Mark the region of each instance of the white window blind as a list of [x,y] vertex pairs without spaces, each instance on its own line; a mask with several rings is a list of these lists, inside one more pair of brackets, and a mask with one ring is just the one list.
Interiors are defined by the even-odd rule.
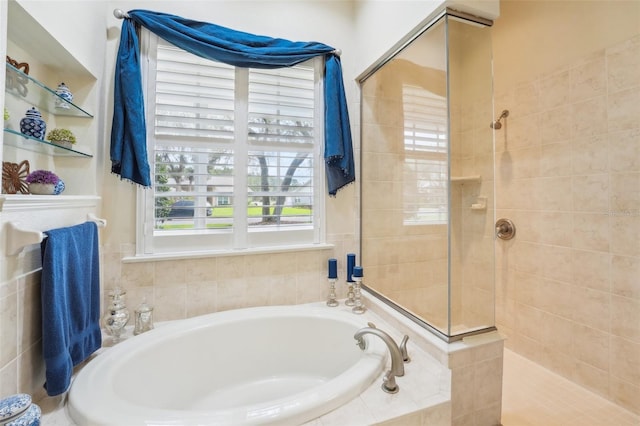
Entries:
[[152,191],[143,191],[143,205],[140,217],[144,231],[143,243],[138,252],[142,254],[187,251],[227,250],[320,242],[318,208],[319,162],[321,132],[320,59],[312,60],[295,67],[270,70],[238,68],[198,57],[150,36],[147,96],[148,149],[153,162],[154,183]]
[[249,162],[248,173],[250,200],[251,205],[261,206],[262,213],[259,225],[278,226],[307,226],[313,223],[313,190],[314,175],[313,162],[315,99],[314,75],[313,70],[293,67],[270,70],[249,70],[248,119]]
[[415,224],[441,224],[447,222],[448,212],[448,183],[447,148],[448,143],[447,130],[447,111],[446,98],[439,96],[419,87],[403,85],[404,142],[405,151],[403,201],[404,223],[408,225]]

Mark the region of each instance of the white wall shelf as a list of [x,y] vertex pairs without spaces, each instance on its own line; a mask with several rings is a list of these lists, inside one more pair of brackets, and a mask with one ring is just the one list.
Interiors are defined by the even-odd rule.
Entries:
[[46,211],[54,209],[67,209],[96,208],[101,198],[97,196],[82,195],[78,196],[68,195],[43,195],[21,194],[4,194],[0,196],[0,213],[35,211]]

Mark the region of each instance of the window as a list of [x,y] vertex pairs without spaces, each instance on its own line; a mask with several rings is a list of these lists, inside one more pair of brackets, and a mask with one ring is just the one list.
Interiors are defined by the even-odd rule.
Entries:
[[404,141],[405,154],[404,167],[403,208],[405,225],[446,224],[448,215],[448,177],[447,146],[448,142],[447,133],[447,111],[446,98],[434,94],[422,88],[408,85],[403,85]]
[[147,45],[146,102],[148,151],[153,175],[153,189],[139,190],[138,254],[151,254],[229,250],[321,243],[321,206],[323,190],[323,162],[321,158],[322,122],[322,58],[317,58],[294,67],[269,70],[240,68],[198,57],[150,35]]

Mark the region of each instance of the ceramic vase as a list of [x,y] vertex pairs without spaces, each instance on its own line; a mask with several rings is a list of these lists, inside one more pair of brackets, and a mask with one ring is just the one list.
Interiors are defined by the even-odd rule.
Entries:
[[32,183],[29,183],[29,193],[36,195],[54,195],[56,186],[55,184]]
[[20,124],[20,130],[22,134],[35,138],[40,139],[44,139],[46,131],[46,124],[42,117],[40,112],[34,107],[33,107],[27,111],[25,117],[21,119]]
[[40,407],[36,404],[31,404],[20,416],[13,418],[7,422],[2,424],[5,426],[39,426],[41,423],[41,411]]
[[55,104],[56,108],[70,109],[70,105],[66,102],[72,102],[73,98],[73,95],[65,84],[64,81],[57,86],[56,94],[60,97],[55,99]]
[[58,195],[64,191],[65,189],[65,185],[63,181],[61,180],[59,180],[57,184],[55,184],[54,188],[53,195]]
[[27,394],[15,394],[0,400],[0,424],[4,425],[10,418],[16,418],[20,415],[24,414],[27,409],[31,406],[32,402],[31,396]]

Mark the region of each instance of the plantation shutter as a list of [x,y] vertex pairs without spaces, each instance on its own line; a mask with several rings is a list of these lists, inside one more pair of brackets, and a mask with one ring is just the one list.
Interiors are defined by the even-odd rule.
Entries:
[[[264,208],[261,225],[269,225],[304,226],[312,223],[314,170],[313,155],[315,132],[315,95],[314,72],[312,68],[301,66],[271,70],[249,70],[248,117],[248,130],[249,154],[248,175],[250,203]],[[270,210],[264,209],[265,205],[273,206]],[[268,171],[268,178],[265,179],[264,169]]]
[[201,58],[156,39],[148,50],[155,52],[149,62],[149,87],[153,89],[147,97],[147,123],[154,123],[148,132],[154,179],[152,197],[145,192],[144,236],[146,253],[172,252],[178,244],[183,251],[224,250],[316,243],[320,240],[318,212],[315,208],[322,191],[317,190],[320,181],[315,168],[319,166],[322,133],[321,80],[321,57],[293,67],[269,70],[240,68]]
[[[235,70],[232,66],[200,58],[173,46],[159,44],[157,48],[155,115],[155,156],[154,179],[156,229],[165,231],[204,230],[228,229],[233,227],[233,179],[235,116]],[[215,209],[220,200],[224,200],[225,209]],[[215,212],[215,222],[209,219]],[[166,225],[169,220],[173,221],[171,226]]]

